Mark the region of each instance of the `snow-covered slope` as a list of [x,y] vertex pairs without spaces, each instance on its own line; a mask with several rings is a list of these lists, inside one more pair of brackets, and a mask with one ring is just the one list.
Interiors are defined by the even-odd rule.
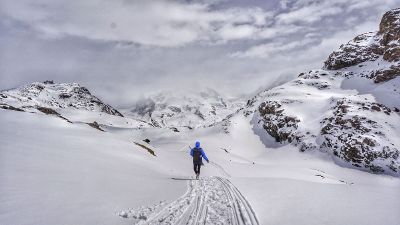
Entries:
[[145,99],[140,100],[133,106],[123,111],[126,116],[146,121],[152,124],[156,127],[166,127],[177,131],[197,128],[202,127],[206,127],[219,122],[242,107],[244,103],[242,100],[226,98],[211,88],[201,92],[194,91],[188,93],[180,92],[164,91]]
[[[248,101],[246,107],[240,112],[251,118],[255,131],[264,141],[267,146],[271,144],[271,137],[278,143],[292,143],[302,151],[320,150],[329,154],[338,164],[376,173],[384,173],[400,176],[400,118],[399,114],[400,102],[400,9],[395,9],[386,13],[382,19],[379,31],[360,35],[330,55],[323,69],[314,70],[300,74],[297,79],[280,86],[262,92]],[[232,120],[228,119],[220,123],[227,132]]]
[[52,81],[47,81],[43,82],[36,82],[13,89],[2,91],[0,93],[0,108],[18,111],[24,111],[50,115],[59,117],[70,122],[80,122],[87,123],[99,128],[102,126],[111,126],[131,128],[135,128],[150,127],[151,125],[147,123],[129,118],[124,118],[120,112],[111,106],[103,102],[98,98],[90,93],[88,89],[76,83],[55,83]]
[[[165,129],[153,128],[143,130],[115,128],[105,132],[99,132],[83,124],[71,123],[45,115],[0,109],[0,211],[0,224],[50,225],[55,224],[97,225],[120,224],[199,224],[234,224],[239,221],[243,224],[317,225],[324,224],[397,225],[399,221],[400,180],[387,176],[380,176],[340,167],[323,158],[319,152],[299,153],[289,145],[276,149],[266,148],[254,134],[247,118],[239,114],[233,118],[230,134],[220,133],[215,128],[197,129],[192,132],[172,132]],[[210,160],[202,167],[200,180],[190,180],[193,174],[192,163],[187,147],[196,140],[200,140]],[[150,146],[142,141],[145,137],[151,139]],[[141,145],[147,147],[156,152],[154,156]],[[255,215],[259,223],[254,222]]]
[[[1,124],[0,135],[0,224],[40,224],[44,225],[59,224],[121,224],[121,219],[117,214],[117,210],[145,205],[149,202],[172,201],[185,190],[185,186],[168,179],[164,172],[169,172],[168,162],[159,151],[156,158],[127,138],[122,138],[117,134],[109,132],[100,132],[84,124],[66,122],[55,117],[34,113],[29,113],[0,109],[0,120]],[[159,187],[165,187],[161,192]]]

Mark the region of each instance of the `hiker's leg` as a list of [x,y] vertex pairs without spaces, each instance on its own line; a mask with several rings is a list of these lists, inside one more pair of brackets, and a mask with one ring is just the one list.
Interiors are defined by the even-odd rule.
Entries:
[[197,175],[197,164],[194,163],[193,165],[194,167],[194,171]]
[[200,173],[200,164],[196,163],[195,166],[195,173],[198,174]]

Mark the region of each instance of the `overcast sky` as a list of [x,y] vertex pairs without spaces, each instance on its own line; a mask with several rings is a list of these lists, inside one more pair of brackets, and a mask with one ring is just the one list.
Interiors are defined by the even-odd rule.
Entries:
[[302,71],[322,67],[324,61],[330,52],[360,33],[377,30],[381,16],[387,10],[400,6],[400,0],[226,0],[56,0],[0,0],[0,89],[6,89],[30,82],[50,79],[59,82],[77,82],[89,88],[92,92],[112,105],[125,106],[142,96],[165,89],[193,90],[211,87],[224,94],[234,96],[251,93],[262,87],[267,87],[277,81],[293,78]]

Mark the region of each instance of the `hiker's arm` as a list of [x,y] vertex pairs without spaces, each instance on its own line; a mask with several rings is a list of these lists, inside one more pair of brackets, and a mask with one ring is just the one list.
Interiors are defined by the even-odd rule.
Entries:
[[190,150],[190,154],[193,158],[193,149]]
[[206,155],[203,149],[202,149],[201,153],[203,158],[208,162],[209,162],[209,160]]

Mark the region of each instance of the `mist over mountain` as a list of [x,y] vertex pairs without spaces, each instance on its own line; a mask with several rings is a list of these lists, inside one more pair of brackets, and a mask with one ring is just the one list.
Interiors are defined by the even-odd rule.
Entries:
[[212,89],[208,88],[203,91],[199,91],[195,90],[186,92],[180,92],[164,91],[137,102],[131,107],[123,110],[124,114],[130,117],[146,121],[152,124],[156,127],[167,127],[179,132],[179,129],[191,129],[211,126],[213,124],[220,122],[229,115],[241,108],[245,104],[245,99],[229,98],[225,97]]

